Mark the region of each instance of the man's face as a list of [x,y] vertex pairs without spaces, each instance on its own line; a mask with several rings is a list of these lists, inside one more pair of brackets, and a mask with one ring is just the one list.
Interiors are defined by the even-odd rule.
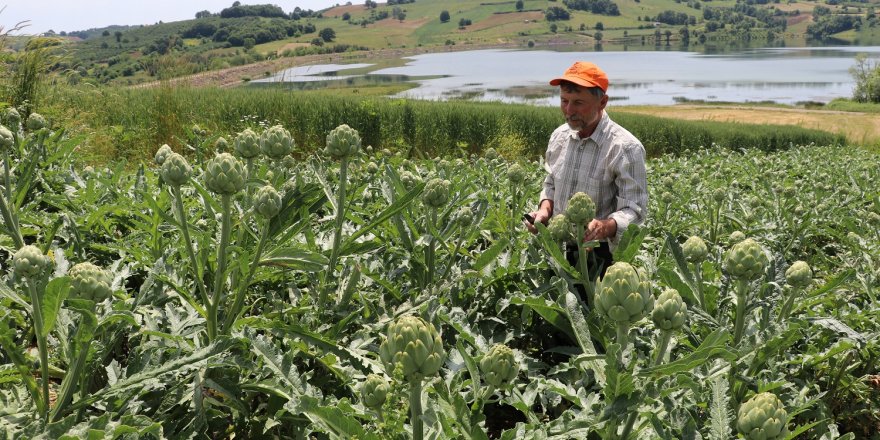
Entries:
[[571,88],[561,87],[560,89],[561,109],[570,128],[578,131],[583,136],[587,136],[591,135],[601,118],[601,114],[607,103],[607,95],[598,98],[592,94],[585,88],[579,87],[576,91]]

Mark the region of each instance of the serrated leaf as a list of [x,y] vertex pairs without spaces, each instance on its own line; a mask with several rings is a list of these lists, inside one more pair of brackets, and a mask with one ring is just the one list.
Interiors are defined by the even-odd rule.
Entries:
[[43,327],[41,333],[41,337],[46,338],[54,326],[57,315],[62,303],[68,296],[70,289],[70,281],[69,277],[59,277],[53,279],[46,285],[44,293],[41,299],[41,307],[43,318]]

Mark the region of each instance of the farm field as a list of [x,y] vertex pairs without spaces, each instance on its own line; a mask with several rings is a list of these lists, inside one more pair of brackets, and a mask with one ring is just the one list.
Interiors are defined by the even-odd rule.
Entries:
[[[617,263],[601,283],[591,282],[565,259],[560,240],[575,233],[578,226],[557,221],[533,237],[518,219],[535,205],[543,173],[540,162],[504,160],[502,142],[480,154],[418,159],[363,138],[388,135],[361,124],[385,117],[386,108],[358,100],[361,111],[346,113],[363,131],[340,125],[316,134],[293,133],[260,117],[241,118],[234,132],[216,118],[207,130],[193,126],[187,146],[155,148],[155,160],[136,167],[124,164],[93,168],[78,161],[82,139],[38,116],[3,115],[4,190],[0,194],[4,267],[0,314],[0,429],[7,438],[597,438],[733,438],[763,427],[766,438],[875,438],[880,430],[880,302],[880,197],[877,153],[838,144],[793,144],[786,148],[710,145],[655,151],[648,163],[650,200],[647,224],[627,231],[614,253]],[[320,148],[301,151],[303,139]]]

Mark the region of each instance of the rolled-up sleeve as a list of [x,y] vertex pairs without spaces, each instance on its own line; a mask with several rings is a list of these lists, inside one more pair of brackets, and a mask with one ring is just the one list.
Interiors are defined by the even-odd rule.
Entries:
[[638,143],[628,145],[620,150],[620,154],[614,160],[612,164],[615,171],[615,182],[618,189],[616,200],[616,210],[610,214],[608,218],[613,218],[617,224],[617,232],[614,242],[619,240],[630,224],[642,225],[646,218],[648,202],[647,179],[644,147]]

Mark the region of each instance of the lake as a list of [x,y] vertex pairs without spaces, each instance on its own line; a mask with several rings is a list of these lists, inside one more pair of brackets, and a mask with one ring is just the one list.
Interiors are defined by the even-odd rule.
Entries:
[[510,50],[498,49],[424,54],[405,57],[406,66],[377,69],[365,74],[346,75],[346,69],[370,67],[370,63],[312,65],[288,69],[268,78],[252,81],[256,83],[281,83],[300,88],[322,87],[321,83],[340,82],[355,87],[379,83],[410,81],[419,85],[395,96],[404,98],[436,100],[464,99],[550,105],[558,104],[557,90],[546,83],[560,74],[576,60],[592,61],[604,69],[610,78],[609,95],[614,105],[671,105],[683,101],[735,102],[742,103],[771,101],[786,104],[813,102],[827,103],[833,99],[851,97],[855,82],[849,72],[859,52],[868,55],[873,63],[880,63],[880,46],[760,48],[720,54],[674,51],[564,52],[542,50]]

